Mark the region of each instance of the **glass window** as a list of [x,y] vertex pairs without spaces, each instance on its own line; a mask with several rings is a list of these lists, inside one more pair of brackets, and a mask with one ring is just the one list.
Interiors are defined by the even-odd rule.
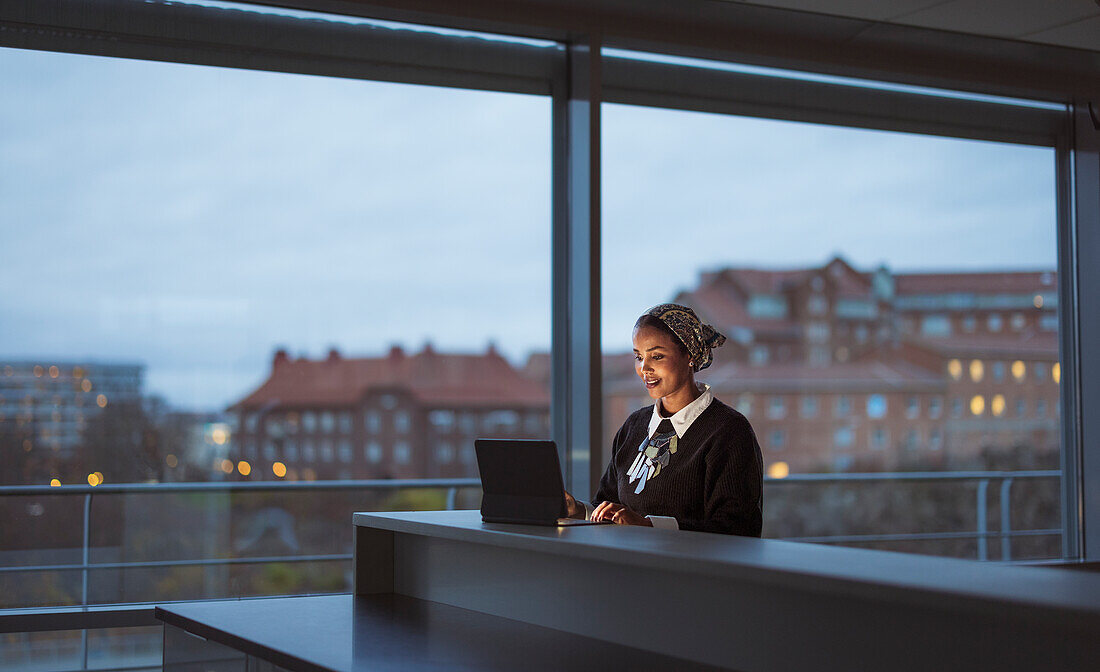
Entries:
[[907,399],[906,406],[906,415],[907,419],[917,419],[920,415],[920,406],[921,406],[919,397],[911,396]]
[[801,399],[800,413],[802,418],[813,418],[817,416],[818,410],[818,398],[814,395],[804,395]]
[[885,396],[881,394],[874,394],[868,396],[866,403],[866,411],[868,417],[877,419],[885,416],[887,411],[887,401]]
[[372,464],[376,464],[382,461],[383,454],[382,447],[380,443],[376,441],[369,441],[365,447],[365,459]]
[[381,430],[381,414],[375,410],[368,410],[365,414],[365,423],[366,431],[371,434],[378,434]]
[[452,443],[448,442],[441,442],[437,444],[435,454],[436,459],[439,464],[448,464],[452,462],[454,458],[454,448]]
[[1038,382],[1047,382],[1047,364],[1044,362],[1035,362],[1032,366],[1035,379]]
[[835,398],[834,407],[834,416],[839,417],[847,417],[851,412],[851,398],[846,395],[840,395]]
[[785,398],[779,396],[773,396],[769,398],[768,417],[774,419],[783,418],[786,414]]
[[[1054,151],[1044,148],[616,104],[603,104],[602,341],[609,354],[629,351],[629,327],[644,308],[666,300],[687,303],[730,339],[715,355],[715,366],[700,373],[718,398],[731,404],[746,394],[764,394],[763,412],[751,416],[763,444],[769,444],[776,414],[771,398],[826,398],[826,412],[845,426],[832,426],[832,446],[851,458],[842,468],[876,471],[1027,467],[1033,458],[1047,462],[1060,437],[1055,426],[1035,435],[1020,425],[988,429],[1001,406],[989,385],[1005,385],[991,353],[1003,364],[1022,358],[1036,346],[1057,352],[1057,337],[1008,328],[1012,315],[1055,314],[1043,276],[1056,283],[1057,254]],[[784,460],[794,474],[834,470],[834,455],[820,446],[820,419],[784,413]],[[686,263],[647,280],[648,299],[638,298],[637,240],[663,239],[674,220],[677,237],[708,241]],[[612,436],[638,400],[628,370],[607,375],[604,427]],[[954,495],[912,488],[913,506],[953,516]],[[918,183],[910,171],[886,156],[921,155]],[[911,531],[884,514],[873,526],[886,535]],[[856,503],[874,488],[846,482],[839,487]],[[844,222],[826,227],[810,222],[794,203],[813,203],[814,221]],[[943,447],[934,454],[923,448],[937,426],[943,434]],[[959,203],[983,215],[956,226]],[[932,395],[952,400],[951,412],[932,410]],[[1007,235],[1028,240],[1025,246],[990,245]],[[832,313],[815,313],[811,296],[827,299]],[[792,167],[789,155],[806,156],[806,147],[814,147],[812,159]],[[872,453],[877,425],[887,432]],[[874,184],[874,200],[855,185]],[[996,176],[974,182],[975,170],[987,176],[992,165]],[[939,520],[931,516],[921,524],[939,531]],[[770,499],[799,496],[789,487]],[[814,291],[813,278],[823,278],[821,289]],[[1057,543],[1044,546],[1057,557]],[[1056,492],[1049,511],[1058,511]],[[1049,527],[1060,527],[1055,513]]]
[[780,429],[776,429],[771,431],[769,439],[769,444],[772,449],[781,449],[785,446],[786,440],[786,434],[784,430]]
[[871,441],[871,447],[876,450],[881,450],[886,448],[889,440],[888,437],[888,432],[885,428],[877,427],[872,430]]
[[454,426],[454,412],[449,410],[434,410],[429,413],[429,423],[439,431],[448,431]]
[[[249,432],[273,440],[289,434],[288,412],[301,411],[302,433],[351,438],[354,406],[364,400],[388,411],[414,397],[412,372],[453,371],[454,381],[430,380],[428,394],[459,401],[468,393],[502,406],[518,397],[549,412],[549,386],[522,381],[522,359],[532,352],[550,356],[551,98],[536,95],[0,48],[0,148],[0,187],[5,219],[22,222],[18,230],[4,230],[0,283],[25,287],[3,312],[24,315],[17,329],[4,328],[4,357],[48,348],[67,357],[37,363],[47,400],[54,382],[90,386],[88,407],[126,413],[159,437],[155,444],[119,435],[101,470],[109,484],[166,479],[167,446],[184,444],[208,422],[229,422],[228,407]],[[205,455],[187,475],[192,480],[224,479],[220,461],[268,451],[262,442],[249,450],[228,443],[226,456]],[[87,472],[75,456],[56,466],[64,482],[86,481]],[[61,420],[46,439],[84,439],[60,408]],[[451,314],[472,295],[484,306],[478,321]],[[340,19],[300,18],[301,29],[321,32]],[[222,16],[237,26],[259,15],[233,8]],[[503,364],[490,380],[473,375],[488,359]],[[364,332],[361,307],[368,301],[379,318]],[[413,268],[432,268],[446,283],[408,274]],[[49,483],[52,467],[43,466],[28,482]],[[449,358],[469,358],[468,371],[452,368]],[[293,35],[296,16],[277,19]],[[345,34],[363,22],[340,22]],[[44,248],[51,259],[31,261]],[[218,7],[205,12],[217,22]],[[398,427],[412,438],[410,423]]]
[[393,418],[395,432],[403,434],[408,433],[410,429],[410,418],[407,412],[402,411],[394,413]]
[[929,409],[928,414],[930,419],[937,419],[941,417],[943,405],[943,398],[939,396],[934,396],[929,399]]
[[926,336],[935,336],[939,337],[950,336],[952,332],[950,318],[946,315],[929,315],[923,317],[921,321],[921,333]]
[[334,461],[335,453],[333,444],[331,440],[326,439],[321,441],[320,446],[320,454],[322,462],[330,463]]
[[394,444],[394,461],[398,464],[404,465],[409,463],[411,458],[409,443],[405,441],[399,441]]
[[338,456],[340,461],[344,463],[350,463],[353,459],[353,452],[350,440],[346,439],[340,439],[338,446]]
[[991,368],[993,380],[995,382],[1003,382],[1005,375],[1005,363],[1000,361],[992,362]]

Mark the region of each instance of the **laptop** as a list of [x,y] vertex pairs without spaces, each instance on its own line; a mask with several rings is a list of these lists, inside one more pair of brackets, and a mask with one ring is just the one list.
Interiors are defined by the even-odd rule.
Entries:
[[483,522],[555,526],[614,524],[609,521],[597,522],[567,518],[567,509],[556,444],[552,441],[509,439],[476,439],[475,449],[483,490],[481,510]]

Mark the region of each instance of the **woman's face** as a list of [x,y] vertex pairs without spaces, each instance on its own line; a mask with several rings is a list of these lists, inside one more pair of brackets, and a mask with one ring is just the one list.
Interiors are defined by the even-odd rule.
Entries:
[[643,327],[633,332],[633,348],[636,372],[642,380],[651,398],[658,399],[670,396],[679,392],[690,391],[693,385],[693,370],[688,356],[679,344],[668,334],[652,327]]

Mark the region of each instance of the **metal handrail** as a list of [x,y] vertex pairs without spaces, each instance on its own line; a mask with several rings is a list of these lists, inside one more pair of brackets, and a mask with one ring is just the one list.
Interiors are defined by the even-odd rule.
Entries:
[[58,486],[40,485],[0,486],[0,496],[75,494],[113,494],[214,491],[218,492],[304,490],[333,490],[465,487],[481,487],[480,479],[472,478],[450,479],[390,479],[315,481],[231,481],[132,483],[93,485],[62,485]]

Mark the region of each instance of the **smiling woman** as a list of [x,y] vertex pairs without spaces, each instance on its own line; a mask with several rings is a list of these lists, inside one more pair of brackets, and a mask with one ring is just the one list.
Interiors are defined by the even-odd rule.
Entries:
[[747,418],[714,397],[709,386],[697,384],[693,375],[713,362],[712,349],[725,343],[725,337],[701,322],[689,307],[664,303],[649,310],[636,321],[633,333],[635,371],[654,403],[631,414],[614,438],[611,459],[590,506],[570,499],[570,515],[625,524],[753,536],[761,535],[762,505],[762,463],[759,445]]

